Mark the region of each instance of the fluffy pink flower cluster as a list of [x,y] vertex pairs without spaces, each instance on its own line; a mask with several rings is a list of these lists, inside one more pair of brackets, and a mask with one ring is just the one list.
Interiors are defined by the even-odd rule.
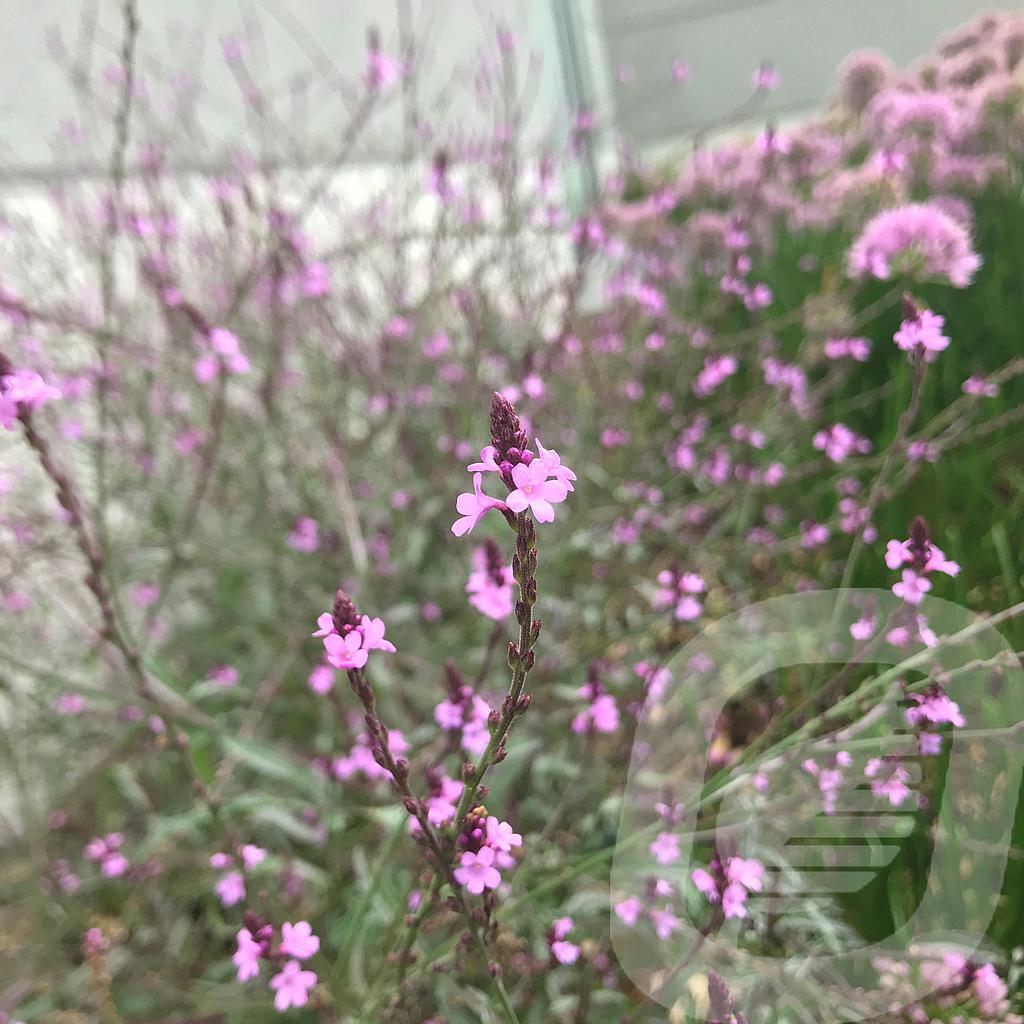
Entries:
[[843,423],[837,423],[827,429],[819,431],[813,436],[812,443],[815,449],[824,453],[833,463],[841,463],[851,454],[866,454],[872,450],[871,442],[866,438],[858,435]]
[[345,634],[338,633],[331,612],[324,612],[317,619],[318,629],[311,635],[323,639],[327,660],[335,668],[344,670],[359,669],[367,664],[369,651],[376,650],[392,653],[396,650],[395,646],[384,638],[386,627],[381,618],[372,619],[366,615],[362,616],[358,625],[345,627]]
[[650,878],[645,885],[644,898],[632,896],[614,905],[614,912],[625,927],[634,928],[642,916],[646,915],[659,940],[667,942],[680,927],[680,922],[668,903],[664,905],[663,901],[672,899],[675,894],[673,886],[667,880]]
[[470,829],[460,837],[460,842],[471,847],[463,852],[453,873],[456,881],[474,895],[498,888],[501,882],[500,870],[510,869],[516,865],[511,850],[522,846],[522,837],[506,822],[501,822],[493,815],[488,817],[481,823],[472,823]]
[[[214,889],[223,906],[228,907],[234,906],[244,900],[246,895],[245,881],[242,872],[235,868],[235,858],[230,854],[223,852],[214,852],[209,861],[211,867],[223,873],[215,885]],[[244,871],[251,871],[266,859],[267,850],[251,844],[245,844],[239,848],[238,853]]]
[[317,973],[302,968],[300,961],[309,959],[319,953],[320,941],[307,921],[282,923],[280,942],[274,947],[274,926],[260,921],[253,915],[247,915],[247,925],[236,934],[237,948],[231,960],[236,968],[238,981],[243,982],[259,975],[262,960],[281,963],[281,971],[270,978],[268,987],[275,992],[274,1006],[280,1012],[295,1007],[302,1007],[308,1002],[309,994],[317,982]]
[[891,540],[886,543],[885,563],[890,570],[902,569],[901,580],[892,586],[893,593],[908,604],[917,606],[932,588],[928,575],[933,572],[939,572],[954,577],[960,572],[959,563],[947,559],[940,548],[926,540],[923,552],[912,538],[905,541]]
[[924,279],[946,280],[957,287],[967,287],[981,264],[981,258],[972,250],[969,232],[935,203],[912,203],[881,212],[868,222],[850,250],[848,258],[848,273],[855,278],[870,276],[885,280],[898,273]]
[[599,680],[595,676],[577,690],[578,695],[588,700],[588,706],[574,717],[572,723],[572,731],[577,734],[593,732],[600,733],[613,733],[618,730],[620,722],[618,707],[614,697],[607,692]]
[[919,355],[927,362],[933,362],[937,357],[938,353],[946,349],[950,343],[950,339],[942,333],[946,318],[927,309],[922,309],[903,320],[893,339],[901,351]]
[[690,876],[694,884],[710,903],[721,902],[725,918],[744,918],[748,916],[746,901],[750,892],[761,892],[763,885],[764,865],[756,859],[746,859],[733,856],[723,864],[716,859],[710,864],[710,871],[702,868],[695,869]]
[[62,398],[63,394],[59,388],[46,382],[38,373],[25,369],[19,369],[0,378],[0,425],[9,430],[13,428],[20,408],[35,409],[50,401]]
[[[539,439],[535,439],[537,455],[530,450],[509,449],[507,458],[499,464],[494,446],[486,446],[481,450],[479,462],[472,463],[467,468],[473,475],[473,491],[460,494],[457,499],[456,508],[460,515],[451,528],[455,536],[461,536],[472,530],[486,513],[492,509],[505,509],[516,514],[530,510],[538,522],[544,523],[554,521],[554,505],[562,502],[573,489],[576,474],[562,463],[557,451],[545,448]],[[498,473],[510,490],[505,502],[482,494],[482,480],[485,473]]]
[[91,840],[85,847],[85,855],[88,859],[99,863],[101,872],[105,877],[110,878],[118,877],[124,874],[130,866],[128,860],[119,852],[125,838],[118,832],[111,832],[102,837],[97,837]]
[[858,362],[866,362],[870,355],[871,343],[869,339],[862,337],[842,337],[827,339],[824,345],[824,352],[827,358],[834,360],[850,358]]
[[201,343],[206,349],[196,360],[193,367],[195,377],[198,382],[205,384],[217,378],[223,369],[233,374],[245,374],[251,369],[251,364],[247,356],[242,352],[239,339],[234,333],[224,328],[214,328],[201,338]]
[[703,612],[703,607],[698,595],[704,593],[706,586],[704,579],[698,573],[688,572],[680,573],[670,570],[662,570],[657,576],[658,588],[654,593],[653,606],[658,610],[672,607],[674,618],[679,621],[693,621],[700,617]]

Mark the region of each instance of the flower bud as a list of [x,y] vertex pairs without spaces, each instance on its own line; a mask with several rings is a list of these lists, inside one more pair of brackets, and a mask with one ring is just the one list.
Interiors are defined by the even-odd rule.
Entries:
[[344,635],[359,624],[359,617],[354,603],[344,590],[337,589],[332,608],[332,619],[335,630],[340,634]]

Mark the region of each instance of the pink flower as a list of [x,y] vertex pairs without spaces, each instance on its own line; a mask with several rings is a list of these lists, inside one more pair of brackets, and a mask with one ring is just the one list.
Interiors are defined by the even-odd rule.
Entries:
[[38,373],[27,369],[20,369],[0,378],[0,397],[3,401],[4,407],[0,414],[5,427],[11,428],[19,406],[29,409],[37,408],[50,401],[60,399],[63,395],[60,389],[46,383]]
[[69,693],[62,695],[55,700],[54,705],[54,709],[60,714],[73,716],[81,713],[85,710],[86,704],[84,697],[77,693]]
[[223,906],[228,907],[234,906],[245,898],[246,892],[244,879],[241,873],[237,871],[231,871],[224,875],[215,885],[215,891]]
[[355,669],[364,667],[368,659],[368,654],[366,649],[362,647],[363,637],[359,630],[353,630],[344,637],[336,633],[332,633],[324,638],[324,643],[329,663],[339,669]]
[[540,523],[550,522],[554,520],[554,511],[553,504],[565,501],[570,485],[557,478],[548,480],[549,471],[543,459],[538,457],[528,465],[520,463],[512,467],[512,477],[516,487],[508,496],[507,505],[510,510],[518,514],[529,508]]
[[292,549],[308,553],[316,551],[320,544],[318,523],[315,519],[308,517],[300,517],[296,522],[294,529],[287,537],[287,543]]
[[993,964],[989,963],[984,965],[975,972],[972,982],[973,989],[978,1002],[978,1010],[983,1016],[995,1019],[1004,1015],[1008,1007],[1006,1000],[1008,989],[1006,985],[996,973]]
[[216,682],[225,687],[231,687],[236,686],[239,680],[239,671],[233,666],[225,664],[216,667],[210,671],[208,678],[212,681]]
[[999,389],[998,385],[987,381],[983,378],[976,376],[971,376],[964,381],[962,385],[962,390],[965,394],[984,397],[996,397],[999,393]]
[[663,831],[649,846],[649,851],[660,866],[675,862],[680,858],[679,841],[677,835]]
[[638,920],[644,905],[639,898],[634,896],[624,900],[614,906],[614,912],[625,925],[630,928],[634,927]]
[[914,275],[919,279],[945,279],[958,288],[967,286],[982,263],[981,258],[972,250],[969,232],[934,203],[914,203],[881,212],[869,221],[848,253],[848,272],[851,277],[873,276],[885,280],[898,273]]
[[316,693],[320,695],[325,695],[332,689],[334,681],[334,676],[332,668],[328,665],[320,664],[313,668],[307,680],[309,687]]
[[248,928],[242,928],[237,934],[237,949],[231,960],[237,968],[237,981],[243,982],[258,975],[260,967],[260,961],[262,953],[262,946],[254,940]]
[[501,881],[501,876],[494,864],[496,854],[494,849],[484,845],[476,854],[470,851],[463,852],[459,866],[453,873],[456,881],[465,887],[470,894],[479,895],[486,889],[496,889]]
[[709,872],[702,868],[697,868],[691,874],[691,879],[696,888],[712,903],[718,902],[719,897],[718,886],[714,879]]
[[293,924],[286,922],[281,925],[282,939],[280,945],[280,951],[284,954],[300,960],[306,959],[316,954],[320,947],[320,939],[312,933],[311,925],[305,921],[300,921]]
[[679,919],[667,908],[663,910],[656,910],[652,909],[650,912],[650,918],[656,934],[660,940],[667,941],[680,926]]
[[571,917],[564,917],[554,921],[549,932],[549,942],[552,953],[558,962],[568,965],[576,962],[580,954],[579,946],[565,940],[567,935],[573,930],[574,925]]
[[474,473],[473,480],[474,493],[463,493],[457,497],[456,508],[461,517],[454,522],[451,528],[452,533],[458,537],[462,536],[473,529],[488,511],[495,508],[502,509],[508,507],[502,502],[483,494],[481,489],[482,481],[482,473]]
[[738,857],[733,857],[729,860],[726,870],[726,877],[729,882],[742,885],[746,889],[752,891],[761,891],[764,868],[763,864],[755,859],[746,859]]
[[942,333],[945,321],[944,317],[924,308],[915,316],[903,320],[893,339],[901,351],[921,351],[926,362],[934,361],[938,353],[946,349],[950,343],[950,339]]
[[739,883],[732,883],[727,886],[722,895],[722,907],[726,918],[745,918],[749,915],[745,903],[748,894],[746,889]]
[[892,592],[898,597],[910,604],[916,606],[921,602],[925,594],[932,589],[932,584],[924,575],[920,575],[909,569],[904,569],[902,573],[902,580],[892,586]]
[[910,780],[909,772],[901,765],[888,762],[880,758],[873,758],[866,764],[864,773],[866,777],[872,780],[870,786],[874,796],[887,799],[893,808],[899,806],[913,793],[906,784]]
[[372,619],[366,615],[362,615],[358,631],[362,634],[364,651],[381,650],[388,653],[394,653],[396,649],[392,643],[384,639],[386,626],[381,618]]
[[124,874],[129,867],[129,863],[125,857],[119,853],[114,852],[106,854],[101,863],[101,872],[104,876],[109,878],[118,877]]
[[852,624],[849,629],[850,634],[853,639],[860,641],[865,641],[871,638],[874,634],[877,627],[874,616],[864,616]]
[[335,632],[333,618],[331,612],[325,612],[318,616],[317,622],[318,628],[312,635],[315,638],[325,637]]
[[563,483],[570,493],[574,490],[572,484],[577,478],[576,474],[570,469],[562,464],[559,454],[555,450],[545,448],[537,437],[535,441],[538,452],[538,457],[544,466],[548,475]]
[[513,848],[521,847],[523,843],[522,836],[514,831],[512,826],[506,822],[501,822],[493,815],[486,818],[486,845],[501,853],[509,854]]
[[276,991],[274,1006],[280,1012],[292,1007],[301,1007],[307,1003],[310,990],[314,987],[317,981],[317,976],[314,972],[302,969],[298,961],[290,960],[285,963],[281,972],[270,979],[270,988]]
[[265,860],[267,856],[267,851],[253,844],[245,844],[241,848],[240,852],[245,870],[251,870],[257,866]]
[[496,460],[497,450],[492,446],[485,446],[480,453],[480,461],[476,463],[471,464],[466,468],[471,472],[490,472],[501,473],[500,467]]

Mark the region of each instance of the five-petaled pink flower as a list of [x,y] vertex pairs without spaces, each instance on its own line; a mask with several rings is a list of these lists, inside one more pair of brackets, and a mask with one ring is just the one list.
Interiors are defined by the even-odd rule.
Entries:
[[254,940],[248,928],[242,928],[237,934],[237,949],[231,960],[237,968],[237,981],[243,982],[259,974],[262,946]]
[[299,921],[294,924],[286,922],[281,925],[282,939],[280,945],[280,951],[284,954],[300,960],[307,959],[317,953],[320,947],[320,939],[312,933],[311,925],[305,921]]
[[495,508],[506,508],[506,504],[482,493],[482,474],[478,472],[473,475],[473,493],[466,492],[458,496],[456,503],[456,508],[461,517],[453,523],[451,530],[454,535],[459,537],[471,531],[488,511]]
[[303,970],[297,960],[290,960],[285,963],[281,972],[270,979],[270,988],[276,991],[274,1006],[280,1012],[292,1007],[301,1007],[307,1003],[310,991],[317,983],[317,976],[313,971]]
[[330,664],[339,669],[355,669],[364,667],[368,659],[368,652],[363,646],[363,634],[358,630],[353,630],[344,636],[334,633],[324,637],[324,643],[327,653],[327,658]]
[[527,465],[521,463],[512,467],[512,478],[516,488],[508,495],[507,506],[512,512],[520,513],[529,508],[539,522],[544,523],[554,521],[554,504],[565,500],[569,489],[567,483],[560,479],[548,479],[549,471],[544,459],[536,458]]
[[494,865],[496,854],[494,849],[484,846],[476,853],[469,851],[462,854],[459,867],[454,870],[455,880],[466,888],[469,893],[479,895],[486,889],[496,889],[501,881],[500,873]]

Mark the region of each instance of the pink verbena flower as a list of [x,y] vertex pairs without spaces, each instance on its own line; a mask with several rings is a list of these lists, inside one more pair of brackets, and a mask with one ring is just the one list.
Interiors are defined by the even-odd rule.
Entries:
[[932,584],[924,575],[920,575],[910,569],[904,569],[902,573],[902,580],[892,586],[892,592],[898,597],[912,605],[919,605],[926,593],[932,589]]
[[244,900],[246,893],[244,878],[239,871],[230,871],[221,877],[215,885],[214,889],[223,906],[230,907],[235,905]]
[[881,758],[872,758],[865,767],[864,775],[871,780],[870,784],[873,795],[888,800],[892,807],[899,807],[913,793],[907,785],[910,778],[909,772],[902,765],[889,762]]
[[364,667],[368,659],[368,652],[363,646],[363,634],[358,630],[353,630],[343,637],[336,632],[324,637],[324,646],[327,652],[327,658],[330,664],[339,669],[355,669]]
[[672,863],[680,859],[679,840],[675,834],[667,832],[661,832],[648,848],[650,853],[658,864],[663,865]]
[[945,279],[957,287],[967,287],[981,264],[981,258],[973,251],[968,231],[934,203],[912,203],[881,212],[867,223],[849,251],[847,264],[849,276],[856,278],[871,276],[885,280],[896,274],[907,274],[922,279]]
[[815,434],[812,440],[813,447],[817,450],[822,451],[832,462],[837,463],[843,462],[849,455],[854,453],[865,454],[871,451],[872,445],[868,439],[858,435],[843,423],[837,423],[832,426]]
[[250,843],[242,846],[239,851],[242,858],[244,868],[248,871],[253,869],[264,861],[268,855],[265,849]]
[[460,858],[460,866],[453,871],[455,880],[466,888],[470,894],[479,895],[486,889],[496,889],[501,881],[500,873],[494,865],[496,853],[491,847],[484,846],[476,853],[465,851]]
[[626,926],[631,928],[635,926],[643,909],[642,901],[636,896],[625,899],[614,906],[614,911],[616,915]]
[[281,972],[270,979],[270,988],[276,992],[274,1004],[277,1011],[283,1011],[292,1007],[302,1007],[308,1002],[309,992],[317,983],[317,975],[313,971],[303,970],[297,960],[290,960],[285,963]]
[[473,493],[466,492],[459,495],[456,502],[456,508],[461,517],[452,524],[451,530],[454,535],[459,537],[471,531],[485,514],[492,509],[502,509],[508,507],[504,502],[490,497],[482,493],[482,474],[478,472],[473,475]]
[[241,928],[237,934],[237,949],[231,960],[237,968],[237,981],[243,982],[258,975],[263,949],[262,945],[254,939],[248,928]]
[[538,438],[534,438],[538,453],[538,458],[544,466],[549,476],[553,477],[564,485],[569,492],[574,491],[573,483],[577,478],[576,474],[568,467],[562,464],[558,452],[552,449],[546,449]]
[[0,416],[5,427],[11,428],[19,406],[28,409],[35,409],[50,401],[62,398],[63,394],[60,388],[49,384],[36,372],[28,369],[18,369],[0,379],[0,401],[2,405]]
[[552,954],[559,963],[566,965],[575,963],[578,959],[581,951],[579,945],[566,941],[566,936],[573,930],[574,924],[571,917],[564,917],[554,921],[549,932],[549,944]]
[[535,458],[528,464],[520,463],[512,467],[511,473],[515,488],[508,496],[507,507],[515,513],[520,513],[529,508],[539,523],[553,522],[555,514],[553,504],[564,501],[569,490],[568,484],[559,478],[548,479],[549,471],[543,459]]
[[362,615],[357,631],[363,635],[363,649],[367,651],[374,650],[379,650],[389,653],[393,653],[397,650],[392,643],[384,639],[386,627],[381,618],[372,619],[366,615]]
[[283,923],[281,927],[282,938],[280,945],[280,952],[300,960],[307,959],[317,953],[320,947],[320,940],[312,931],[311,925],[306,921],[299,921],[294,924],[287,922]]
[[498,622],[511,615],[514,608],[513,586],[514,580],[511,565],[501,565],[500,555],[496,546],[490,543],[474,551],[475,570],[470,574],[466,587],[470,604],[484,615]]
[[947,348],[951,340],[941,333],[946,318],[927,309],[922,309],[916,315],[903,320],[900,327],[894,335],[894,341],[902,351],[921,352],[925,362],[933,362],[939,353]]
[[316,520],[310,517],[299,517],[291,533],[287,536],[286,543],[294,550],[310,553],[316,551],[320,545],[319,526]]

